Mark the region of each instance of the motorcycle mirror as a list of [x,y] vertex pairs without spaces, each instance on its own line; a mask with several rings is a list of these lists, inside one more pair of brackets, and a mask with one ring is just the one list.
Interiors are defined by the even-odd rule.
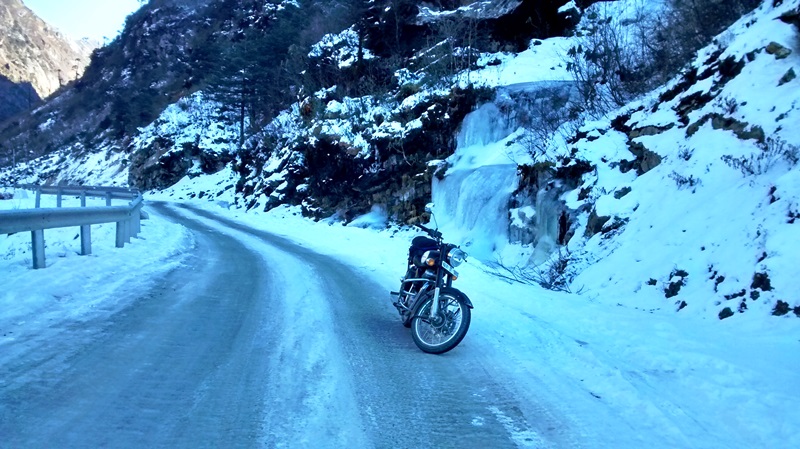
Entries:
[[433,209],[434,203],[429,203],[425,205],[424,210],[427,213],[431,214],[433,213]]

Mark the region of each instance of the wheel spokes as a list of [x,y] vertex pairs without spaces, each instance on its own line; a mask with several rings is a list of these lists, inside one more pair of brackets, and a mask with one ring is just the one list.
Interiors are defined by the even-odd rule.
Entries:
[[418,336],[424,343],[434,346],[440,345],[447,342],[454,337],[458,328],[460,327],[462,316],[460,303],[456,300],[449,297],[439,310],[439,317],[441,321],[441,325],[437,326],[433,324],[427,315],[430,310],[430,303],[420,310],[420,315],[417,319],[415,324]]

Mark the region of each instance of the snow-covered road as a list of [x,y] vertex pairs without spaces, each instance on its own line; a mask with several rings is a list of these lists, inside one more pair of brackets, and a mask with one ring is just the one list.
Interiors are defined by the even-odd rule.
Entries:
[[64,321],[51,326],[50,338],[19,338],[16,343],[26,349],[1,358],[5,381],[0,392],[0,447],[310,447],[466,447],[571,446],[568,431],[540,406],[532,421],[525,414],[537,405],[521,401],[485,358],[476,357],[479,346],[437,357],[421,353],[387,305],[386,289],[360,271],[284,239],[191,207],[159,204],[155,212],[186,227],[194,235],[194,249],[179,267],[156,276],[146,289],[129,291],[128,306],[85,322]]

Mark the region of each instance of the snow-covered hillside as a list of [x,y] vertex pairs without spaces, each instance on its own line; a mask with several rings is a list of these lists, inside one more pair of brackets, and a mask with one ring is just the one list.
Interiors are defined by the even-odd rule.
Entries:
[[[634,302],[617,301],[647,310],[657,309],[678,310],[710,318],[751,310],[754,314],[785,313],[789,307],[800,317],[800,300],[794,290],[800,269],[795,261],[800,245],[800,229],[796,221],[800,199],[800,97],[799,81],[790,75],[799,68],[798,29],[778,20],[779,15],[798,6],[789,2],[777,7],[768,2],[740,20],[700,54],[690,70],[667,86],[628,106],[607,121],[588,124],[580,130],[584,137],[568,148],[574,157],[590,161],[597,170],[583,178],[584,184],[566,198],[571,209],[591,207],[596,217],[609,218],[589,240],[575,239],[568,246],[577,261],[573,290],[583,289],[588,295],[635,298]],[[657,165],[643,168],[650,152],[661,160]],[[587,234],[583,225],[577,235]]]
[[[542,261],[542,251],[552,255],[551,265],[568,262],[562,273],[573,282],[566,287],[601,302],[652,311],[677,312],[715,319],[750,310],[756,315],[779,314],[800,315],[800,301],[792,287],[800,273],[800,267],[792,261],[800,246],[800,230],[796,229],[800,196],[800,133],[794,124],[800,123],[800,97],[797,79],[792,77],[800,59],[797,29],[776,19],[798,5],[767,3],[741,19],[700,53],[690,69],[668,85],[601,120],[582,125],[575,136],[554,140],[547,156],[561,170],[585,161],[594,169],[582,177],[578,187],[560,196],[573,216],[572,239],[560,251],[555,244],[560,218],[546,192],[564,180],[556,179],[541,188],[534,203],[507,213],[509,197],[519,188],[516,167],[531,161],[524,134],[496,105],[503,105],[504,90],[533,88],[539,83],[569,79],[563,63],[563,51],[570,46],[568,39],[551,39],[470,77],[501,89],[498,99],[467,116],[459,133],[459,148],[447,161],[447,177],[434,181],[433,198],[440,225],[485,261],[498,261],[515,271],[517,266]],[[518,214],[527,214],[528,223],[540,231],[536,243],[525,246],[508,244],[509,230]],[[594,5],[595,13],[617,15],[634,10],[623,2]]]
[[[800,200],[800,130],[800,88],[792,73],[799,68],[798,30],[776,19],[797,6],[789,3],[776,7],[769,2],[733,25],[700,54],[692,67],[670,84],[602,119],[583,125],[574,136],[554,140],[549,156],[556,169],[566,169],[586,160],[592,168],[575,188],[559,197],[575,217],[572,240],[560,250],[554,245],[560,219],[546,193],[565,181],[557,177],[540,190],[534,203],[502,216],[519,181],[514,175],[515,164],[526,163],[524,131],[510,126],[503,113],[492,105],[476,110],[462,125],[459,149],[449,159],[448,176],[434,184],[433,196],[444,229],[463,234],[462,240],[486,260],[493,257],[508,268],[541,260],[542,246],[554,253],[549,264],[569,263],[561,271],[571,282],[567,287],[599,302],[643,309],[722,318],[749,310],[758,315],[794,313],[800,316],[800,301],[794,291],[800,268],[793,260],[800,247],[800,231],[796,222]],[[550,69],[548,73],[524,72],[502,64],[497,70],[521,84],[564,79],[557,56],[536,67]],[[519,213],[541,231],[537,244],[522,247],[507,244],[509,228]],[[624,2],[594,5],[597,14],[625,12]],[[532,47],[532,52],[546,51],[555,41]]]
[[[563,279],[559,287],[614,305],[714,319],[750,310],[752,315],[786,314],[793,317],[800,303],[791,287],[800,270],[790,259],[798,247],[799,169],[798,96],[798,30],[776,18],[798,5],[765,3],[724,32],[702,52],[687,71],[663,87],[596,122],[566,124],[532,154],[530,131],[521,125],[521,100],[546,88],[571,91],[566,52],[580,40],[577,36],[535,40],[524,53],[485,53],[477,60],[477,69],[460,72],[452,79],[457,87],[480,86],[492,92],[475,111],[466,116],[453,137],[458,147],[452,156],[432,147],[427,178],[437,222],[448,235],[485,263],[499,263],[496,271],[540,277],[552,266]],[[312,188],[296,170],[308,161],[309,150],[298,150],[324,139],[354,159],[375,179],[396,177],[381,158],[378,142],[404,141],[432,124],[453,121],[445,107],[452,96],[452,85],[425,89],[419,74],[405,70],[395,73],[403,94],[389,97],[334,98],[331,89],[323,90],[283,112],[255,140],[269,136],[275,147],[259,160],[236,160],[230,165],[258,168],[243,178],[228,170],[220,181],[210,186],[203,178],[221,167],[204,159],[206,154],[235,154],[236,129],[213,119],[214,106],[199,93],[171,105],[152,125],[140,129],[132,145],[145,148],[164,138],[178,154],[193,145],[204,148],[188,178],[176,188],[184,198],[231,198],[229,202],[260,211],[288,201],[303,205],[307,214],[335,210],[338,219],[353,220],[355,216],[305,200]],[[56,154],[48,159],[60,169],[44,170],[51,179],[83,179],[85,183],[126,184],[130,159],[108,149],[74,162]],[[366,198],[376,218],[396,218],[399,212],[383,202],[424,195],[417,179],[401,180],[393,192],[376,192]],[[341,36],[329,35],[310,52],[351,60],[357,45],[349,28]],[[623,1],[595,3],[583,17],[613,16],[624,25],[643,2]],[[23,181],[35,181],[48,164],[39,161],[16,167]],[[537,176],[543,185],[529,184]]]

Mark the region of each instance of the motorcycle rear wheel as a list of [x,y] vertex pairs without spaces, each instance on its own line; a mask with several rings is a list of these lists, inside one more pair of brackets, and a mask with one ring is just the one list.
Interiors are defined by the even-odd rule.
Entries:
[[422,300],[415,312],[411,322],[411,331],[414,342],[424,352],[434,354],[442,354],[456,347],[464,338],[470,325],[471,315],[471,310],[463,301],[449,293],[444,292],[439,295],[440,306],[437,316],[431,319],[429,315],[433,299],[432,295]]

